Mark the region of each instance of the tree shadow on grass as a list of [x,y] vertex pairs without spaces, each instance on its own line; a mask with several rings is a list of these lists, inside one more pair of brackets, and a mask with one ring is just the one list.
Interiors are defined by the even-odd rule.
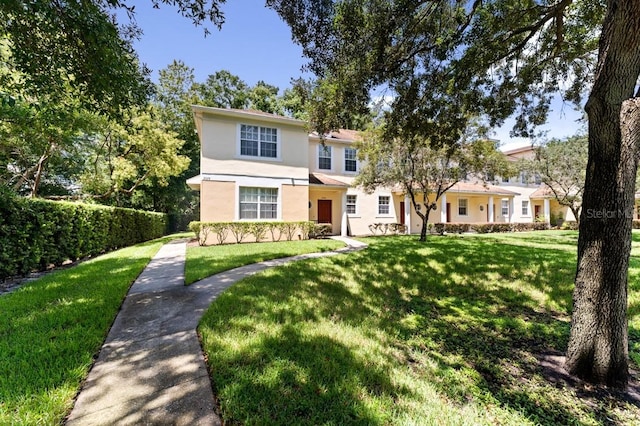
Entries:
[[[229,339],[210,337],[216,344],[204,345],[210,356],[213,381],[220,397],[223,414],[230,419],[250,419],[285,424],[287,417],[270,418],[259,406],[275,402],[296,405],[304,401],[305,413],[326,413],[321,417],[306,417],[320,423],[346,415],[349,423],[392,422],[383,413],[362,410],[372,403],[356,391],[344,391],[343,380],[328,379],[322,372],[322,359],[335,359],[343,366],[344,380],[361,382],[365,391],[388,401],[411,394],[405,389],[397,389],[384,375],[396,368],[407,369],[415,380],[428,382],[449,400],[462,406],[471,400],[489,407],[502,407],[532,421],[544,424],[579,424],[591,421],[604,422],[619,419],[620,400],[582,401],[569,390],[545,381],[545,369],[540,366],[539,355],[564,352],[569,334],[569,316],[576,254],[564,249],[542,249],[462,237],[431,238],[424,245],[411,238],[372,238],[368,250],[349,255],[292,264],[243,281],[224,293],[205,317],[202,330],[207,336],[226,335]],[[323,328],[328,322],[340,330],[357,330],[363,341],[374,342],[382,348],[373,360],[354,355],[355,348],[328,336],[315,334],[310,339],[308,330]],[[264,390],[252,392],[265,379],[249,374],[254,369],[267,369],[279,361],[286,366],[273,371],[320,371],[303,377],[292,373],[273,376]],[[353,408],[348,413],[327,405],[324,397],[312,395],[319,388]],[[258,342],[243,347],[232,337],[242,335],[263,336]],[[237,402],[244,391],[251,395],[252,401]],[[373,369],[377,376],[371,384],[365,380]],[[299,394],[302,387],[309,394],[303,398],[288,397]],[[294,407],[281,410],[290,416]],[[639,418],[637,409],[629,415]]]

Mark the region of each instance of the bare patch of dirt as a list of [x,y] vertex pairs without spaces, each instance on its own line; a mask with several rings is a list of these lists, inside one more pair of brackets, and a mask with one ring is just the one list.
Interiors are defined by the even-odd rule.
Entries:
[[564,367],[566,358],[564,354],[557,352],[549,352],[537,356],[543,377],[550,382],[555,384],[560,387],[572,388],[580,398],[596,400],[611,399],[627,402],[640,408],[640,384],[637,371],[630,369],[630,376],[628,386],[626,390],[621,390],[590,384],[568,374]]

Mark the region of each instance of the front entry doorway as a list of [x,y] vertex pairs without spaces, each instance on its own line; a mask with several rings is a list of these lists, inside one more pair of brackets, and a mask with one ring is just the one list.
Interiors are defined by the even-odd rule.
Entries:
[[318,200],[318,213],[317,217],[318,219],[318,223],[332,223],[332,200]]

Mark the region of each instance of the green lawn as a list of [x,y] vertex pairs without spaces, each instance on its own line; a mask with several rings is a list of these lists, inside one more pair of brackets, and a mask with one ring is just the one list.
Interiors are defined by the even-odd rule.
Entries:
[[68,269],[56,271],[26,285],[14,292],[0,297],[0,398],[0,424],[59,424],[71,408],[74,398],[93,361],[94,356],[100,348],[130,286],[156,252],[169,238],[163,238],[106,254]]
[[[130,286],[160,247],[170,239],[191,237],[192,233],[174,235],[107,254],[68,269],[58,270],[26,285],[14,292],[0,297],[0,405],[0,424],[59,424],[72,407],[73,401],[111,325]],[[337,248],[345,245],[332,240],[286,242],[275,244],[248,244],[201,248],[192,246],[189,251],[191,277],[201,277],[256,261]]]
[[309,253],[329,251],[344,247],[344,243],[329,239],[321,239],[317,240],[287,241],[261,243],[234,244],[226,245],[202,246],[189,246],[187,252],[187,260],[185,270],[185,281],[187,285],[209,276],[241,266],[268,260]]
[[[431,237],[425,245],[412,237],[368,238],[369,249],[351,254],[297,262],[250,277],[226,290],[209,309],[199,327],[210,368],[213,384],[226,424],[367,424],[427,425],[432,424],[576,424],[640,424],[640,408],[623,401],[618,395],[588,388],[573,389],[552,381],[537,360],[546,355],[559,356],[567,345],[577,240],[576,232],[545,231],[532,233]],[[633,360],[640,361],[640,257],[640,234],[635,234],[630,278],[630,333]]]

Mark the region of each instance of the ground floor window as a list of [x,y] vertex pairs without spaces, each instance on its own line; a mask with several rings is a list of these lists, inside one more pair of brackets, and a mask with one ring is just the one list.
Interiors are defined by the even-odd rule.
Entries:
[[459,199],[458,200],[458,215],[461,216],[467,216],[468,214],[468,200],[463,198]]
[[522,203],[522,215],[524,216],[528,216],[529,214],[529,201],[525,200],[523,200]]
[[356,214],[356,208],[357,196],[355,195],[347,195],[346,204],[346,210],[347,214]]
[[501,204],[502,216],[506,217],[509,216],[509,201],[507,200],[501,200]]
[[389,209],[390,201],[390,197],[388,196],[379,196],[378,199],[378,214],[381,214],[386,215],[390,213],[390,207]]
[[278,188],[273,188],[239,187],[240,219],[277,219],[277,208]]

